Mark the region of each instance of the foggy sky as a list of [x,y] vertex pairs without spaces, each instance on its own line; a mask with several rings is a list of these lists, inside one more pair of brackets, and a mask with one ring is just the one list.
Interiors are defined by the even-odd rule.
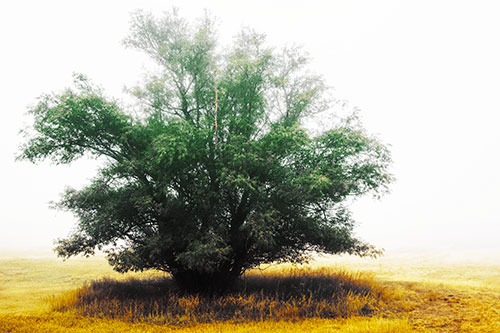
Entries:
[[360,199],[351,207],[359,224],[355,231],[365,240],[382,248],[498,249],[500,182],[499,168],[500,52],[498,15],[500,7],[495,1],[274,1],[20,1],[0,3],[0,86],[1,134],[0,251],[27,249],[50,250],[54,238],[65,237],[76,224],[76,219],[70,214],[49,209],[49,201],[57,201],[66,186],[81,187],[93,176],[98,163],[84,160],[65,166],[56,166],[47,161],[38,165],[13,161],[23,140],[18,131],[29,124],[26,112],[40,94],[59,91],[71,84],[73,72],[83,73],[103,87],[107,95],[126,100],[122,87],[137,84],[149,63],[146,56],[123,47],[121,42],[127,34],[131,11],[139,8],[159,14],[176,6],[181,16],[191,19],[201,16],[205,7],[219,19],[219,40],[226,44],[245,25],[267,35],[269,45],[301,44],[312,58],[311,69],[324,77],[337,99],[349,101],[349,107],[358,107],[365,128],[390,146],[394,162],[392,172],[397,180],[391,187],[391,193],[377,201],[370,197]]

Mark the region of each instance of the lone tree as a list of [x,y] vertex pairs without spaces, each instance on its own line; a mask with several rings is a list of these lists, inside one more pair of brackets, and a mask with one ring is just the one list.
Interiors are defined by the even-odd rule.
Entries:
[[376,138],[369,136],[357,122],[347,120],[325,125],[329,127],[315,134],[304,126],[309,120],[330,113],[326,87],[319,76],[312,75],[306,70],[307,58],[296,48],[287,48],[277,51],[265,46],[263,36],[247,30],[242,31],[228,50],[217,50],[212,19],[203,17],[196,25],[188,24],[174,12],[159,19],[139,11],[133,17],[130,34],[124,44],[145,52],[162,68],[147,77],[143,86],[128,90],[138,99],[141,112],[127,112],[115,101],[105,97],[101,90],[80,74],[75,77],[76,87],[57,94],[43,95],[36,106],[30,109],[34,122],[19,158],[35,162],[46,159],[65,164],[85,155],[105,160],[105,164],[90,184],[80,190],[68,189],[57,206],[74,213],[79,218],[78,229],[67,238],[57,240],[57,254],[66,258],[77,254],[92,255],[96,249],[105,250],[111,265],[118,271],[156,269],[169,272],[181,288],[192,291],[224,291],[246,270],[263,263],[280,262],[303,262],[311,252],[374,255],[378,250],[352,236],[353,222],[343,201],[368,193],[381,194],[392,179],[387,170],[390,162],[389,152]]

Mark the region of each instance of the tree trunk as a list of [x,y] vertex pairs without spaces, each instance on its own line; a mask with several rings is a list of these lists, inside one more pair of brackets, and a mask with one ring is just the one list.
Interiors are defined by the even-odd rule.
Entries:
[[212,295],[215,294],[221,294],[232,289],[240,276],[240,272],[236,273],[229,270],[225,271],[211,272],[206,272],[194,270],[181,270],[183,271],[178,271],[173,274],[174,279],[177,285],[180,289],[189,293],[200,293]]

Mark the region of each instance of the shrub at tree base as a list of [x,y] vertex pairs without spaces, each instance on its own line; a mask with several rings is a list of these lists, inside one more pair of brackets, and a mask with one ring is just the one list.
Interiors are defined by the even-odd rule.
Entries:
[[[370,193],[377,195],[385,191],[391,177],[387,171],[390,161],[388,150],[375,138],[368,135],[354,118],[329,123],[329,101],[326,97],[327,90],[320,77],[309,73],[305,68],[308,59],[295,47],[277,51],[265,46],[263,36],[250,31],[241,32],[227,51],[218,52],[212,21],[205,17],[193,28],[174,13],[158,19],[138,11],[125,45],[144,51],[158,63],[160,69],[146,79],[143,85],[129,90],[139,101],[129,112],[80,75],[75,78],[76,87],[57,94],[44,95],[30,111],[34,119],[33,128],[26,130],[27,140],[19,157],[34,162],[46,159],[66,164],[85,155],[107,161],[89,185],[80,190],[68,189],[58,206],[72,212],[80,219],[76,231],[67,238],[58,240],[57,252],[62,257],[93,254],[96,249],[105,249],[110,262],[117,271],[156,269],[171,273],[181,288],[193,291],[222,291],[232,285],[247,269],[270,262],[303,262],[311,252],[373,255],[379,253],[374,247],[355,238],[352,233],[353,222],[344,204],[347,199]],[[319,117],[322,121],[323,130],[308,131],[305,126]]]
[[389,293],[371,279],[360,275],[308,269],[262,275],[256,272],[246,275],[237,288],[223,296],[209,296],[202,294],[187,294],[178,290],[171,279],[133,280],[124,281],[108,280],[96,281],[73,292],[52,300],[52,309],[56,311],[75,311],[79,314],[87,316],[117,319],[136,322],[146,322],[158,324],[187,325],[225,321],[302,320],[306,318],[345,318],[358,315],[372,315],[389,297]]

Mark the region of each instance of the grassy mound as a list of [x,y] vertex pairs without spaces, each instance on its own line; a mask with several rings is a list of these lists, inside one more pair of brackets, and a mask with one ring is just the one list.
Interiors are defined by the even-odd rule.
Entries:
[[236,289],[222,296],[214,296],[185,294],[177,290],[171,278],[156,278],[144,280],[132,279],[122,281],[107,279],[92,282],[75,291],[67,293],[51,300],[51,309],[60,312],[73,312],[79,315],[101,318],[117,319],[134,322],[144,322],[158,324],[185,325],[226,321],[238,322],[272,320],[302,320],[308,318],[344,318],[361,315],[369,316],[375,313],[384,302],[390,299],[389,292],[367,275],[338,272],[326,268],[318,269],[293,269],[265,272],[255,270],[244,275]]

